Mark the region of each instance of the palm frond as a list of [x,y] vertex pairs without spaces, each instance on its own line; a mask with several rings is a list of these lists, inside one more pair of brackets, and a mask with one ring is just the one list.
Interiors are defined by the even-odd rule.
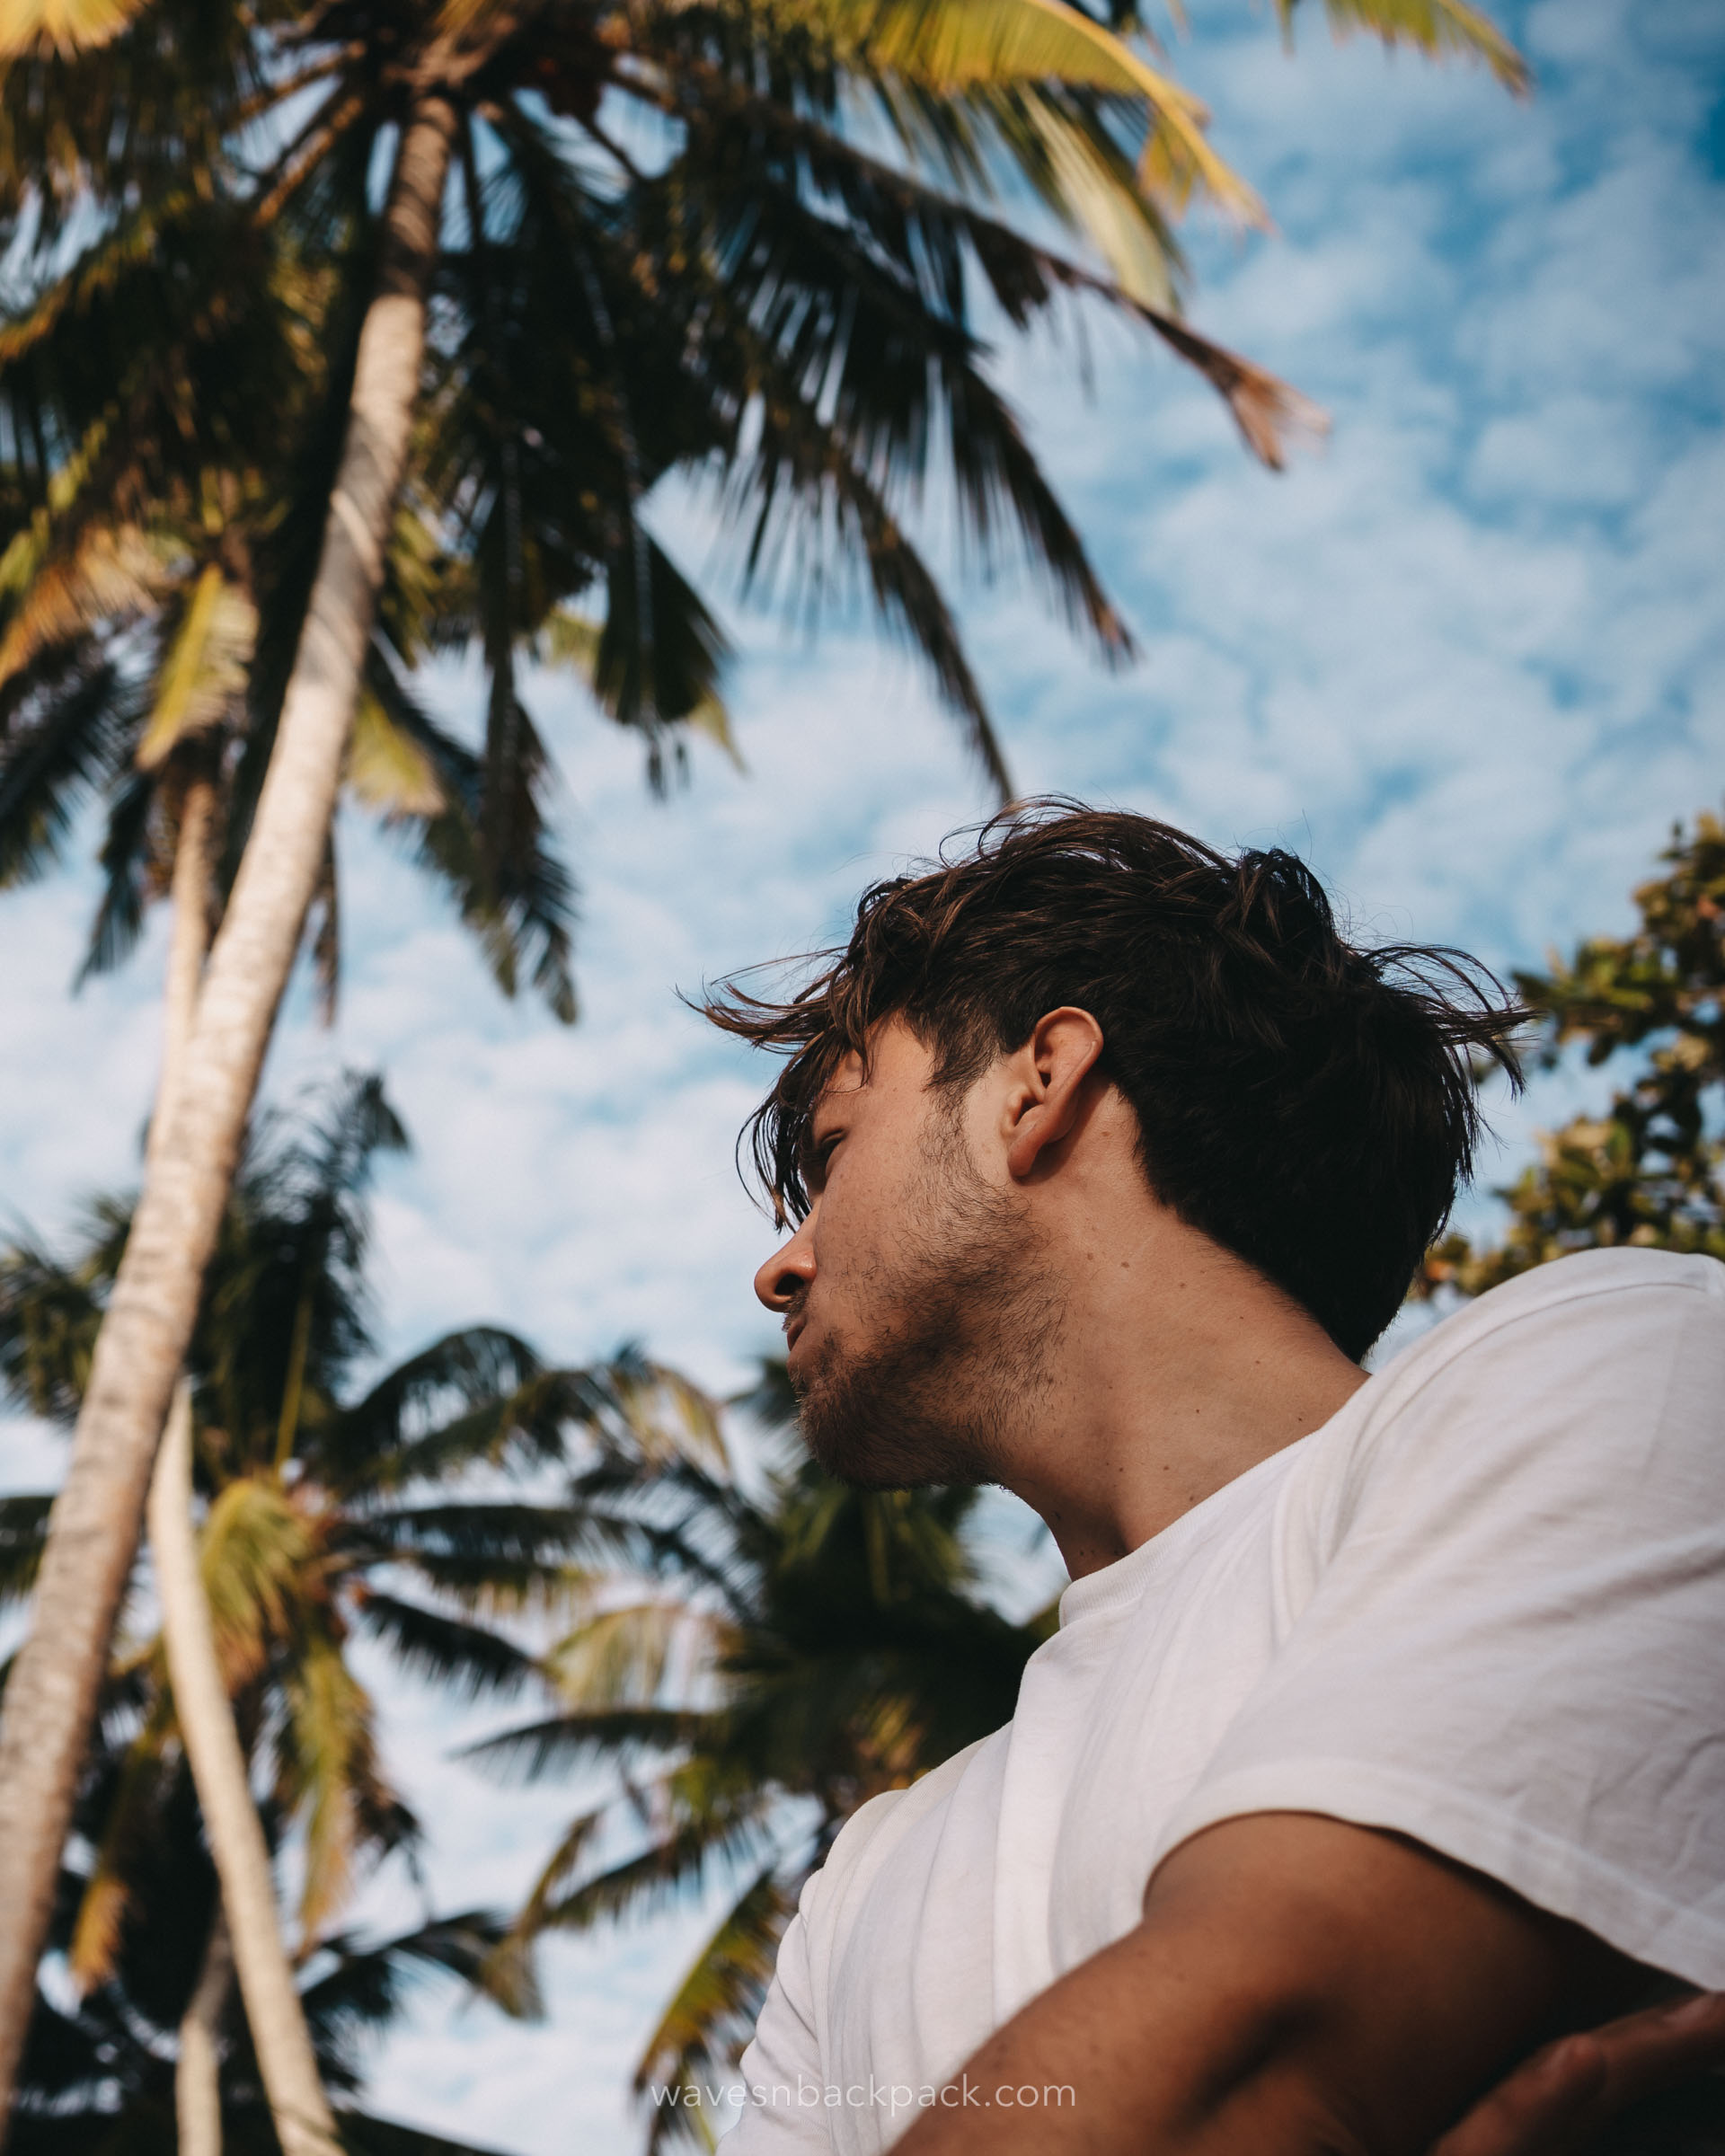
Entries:
[[0,644],[0,684],[8,681],[44,653],[72,643],[99,629],[124,623],[153,612],[171,586],[172,577],[160,552],[136,526],[95,526],[78,534],[66,558],[54,559],[44,517],[31,529],[16,535],[0,562],[0,594],[15,596]]
[[1329,429],[1329,419],[1321,408],[1287,384],[1170,318],[1151,315],[1152,326],[1170,347],[1203,374],[1226,402],[1243,440],[1262,463],[1273,470],[1283,469],[1287,446],[1290,437],[1321,438]]
[[130,952],[141,933],[146,907],[164,880],[157,831],[162,790],[155,773],[133,772],[111,790],[106,826],[98,858],[102,878],[102,892],[75,985],[79,987],[89,976],[111,970]]
[[358,1515],[354,1530],[394,1562],[426,1566],[446,1558],[469,1560],[476,1564],[558,1563],[579,1548],[588,1532],[582,1507],[502,1499],[452,1500],[383,1507]]
[[[341,1485],[378,1491],[402,1487],[420,1477],[441,1475],[478,1461],[503,1465],[518,1436],[521,1462],[559,1457],[558,1426],[535,1413],[528,1388],[541,1372],[536,1356],[523,1339],[501,1328],[475,1325],[446,1335],[389,1371],[362,1399],[334,1416],[319,1440],[320,1466]],[[456,1402],[473,1412],[450,1420],[447,1409]]]
[[220,1490],[211,1506],[199,1544],[199,1568],[219,1658],[229,1692],[236,1692],[260,1672],[273,1640],[288,1635],[294,1626],[303,1581],[315,1557],[316,1546],[307,1521],[272,1473],[237,1476]]
[[[442,796],[440,808],[423,814],[400,804],[389,809],[391,819],[415,832],[417,861],[447,884],[466,925],[477,937],[500,986],[512,995],[524,969],[555,1016],[572,1023],[576,1007],[571,966],[575,911],[575,882],[548,838],[536,802],[544,759],[539,751],[512,782],[535,795],[527,842],[493,876],[482,838],[486,777],[480,761],[429,720],[412,697],[385,653],[374,644],[365,676],[368,697],[399,738],[420,750]],[[522,713],[527,734],[536,746],[537,735]]]
[[[713,1870],[759,1863],[763,1849],[772,1847],[772,1792],[744,1787],[721,1792],[703,1792],[703,1801],[694,1806],[674,1802],[658,1807],[669,1815],[642,1851],[544,1900],[535,1922],[539,1931],[580,1931],[628,1915],[641,1917],[666,1908],[701,1886]],[[649,1807],[669,1792],[675,1775],[656,1783],[648,1796]]]
[[84,800],[124,764],[137,721],[137,702],[113,661],[86,643],[44,656],[12,685],[30,691],[0,743],[0,888],[32,880],[57,862],[75,816]]
[[[1454,55],[1483,59],[1497,79],[1517,94],[1526,94],[1531,87],[1531,74],[1525,58],[1488,15],[1461,0],[1324,0],[1324,12],[1333,32],[1342,38],[1360,31],[1376,36],[1387,46],[1409,43],[1429,57],[1439,58]],[[1284,28],[1292,31],[1296,0],[1277,0]]]
[[389,1647],[394,1665],[405,1673],[429,1680],[459,1698],[507,1697],[519,1691],[536,1673],[536,1660],[500,1634],[485,1627],[461,1621],[376,1589],[367,1589],[356,1600],[360,1626]]
[[348,755],[345,782],[362,805],[379,814],[387,825],[409,817],[431,818],[442,813],[450,804],[434,763],[423,743],[396,722],[376,695],[367,691],[359,699]]
[[228,579],[217,563],[204,566],[168,639],[157,678],[150,717],[136,750],[137,763],[146,771],[158,766],[184,738],[217,722],[244,687],[256,636],[258,614],[249,596]]
[[103,1304],[86,1269],[64,1267],[41,1246],[25,1236],[0,1250],[0,1377],[11,1397],[29,1411],[67,1425],[75,1420],[87,1377]]
[[1261,221],[1262,211],[1250,188],[1219,158],[1205,138],[1206,114],[1200,102],[1093,18],[1061,0],[825,0],[820,11],[837,36],[854,43],[862,62],[945,95],[968,93],[975,99],[1023,86],[1059,83],[1141,103],[1152,116],[1143,161],[1146,174],[1171,176],[1181,200],[1196,185],[1225,211],[1248,221]]
[[362,1850],[388,1850],[417,1837],[417,1825],[385,1784],[375,1739],[370,1696],[348,1666],[336,1642],[320,1627],[305,1627],[281,1683],[288,1715],[277,1742],[278,1787],[281,1798],[304,1822],[304,1875],[300,1898],[300,1924],[313,1937],[346,1897]]
[[595,1762],[621,1763],[682,1750],[712,1729],[716,1719],[709,1713],[680,1709],[637,1707],[568,1712],[511,1729],[464,1747],[458,1755],[472,1760],[500,1779],[535,1780],[555,1770],[567,1772]]
[[733,1631],[711,1613],[668,1598],[604,1607],[592,1611],[546,1654],[543,1666],[546,1675],[564,1699],[588,1710],[650,1705],[664,1697],[674,1674],[680,1678],[683,1692],[722,1655]]
[[54,1500],[52,1494],[0,1496],[0,1608],[27,1596],[33,1585],[46,1533],[47,1519]]
[[[1129,300],[1163,312],[1175,309],[1184,261],[1155,197],[1148,197],[1133,184],[1132,163],[1096,101],[1037,86],[1007,100],[995,100],[991,117],[1042,201],[1069,230],[1090,240],[1107,266],[1117,289]],[[1159,192],[1163,200],[1182,191],[1172,172]]]
[[[1132,649],[1074,530],[1030,454],[1017,424],[980,367],[981,350],[963,323],[963,252],[980,242],[1020,313],[1048,304],[1056,278],[1056,257],[1026,252],[1002,227],[973,216],[805,127],[790,135],[782,126],[739,171],[727,139],[694,146],[661,184],[679,199],[686,189],[706,204],[718,277],[696,293],[703,358],[722,375],[736,372],[761,398],[761,437],[748,462],[732,468],[736,508],[753,495],[765,511],[780,495],[806,551],[797,566],[802,582],[818,586],[827,570],[814,542],[829,518],[838,551],[869,560],[879,603],[922,643],[955,705],[977,701],[948,654],[955,642],[949,621],[901,576],[902,595],[891,598],[870,553],[864,526],[879,531],[878,552],[907,543],[895,521],[894,500],[920,490],[937,440],[944,445],[967,533],[987,565],[1008,526],[1067,614],[1114,660]],[[746,569],[758,578],[790,535],[757,516]],[[829,208],[806,198],[799,175],[807,160]]]
[[83,1885],[75,1922],[66,1948],[68,1969],[80,1990],[88,1992],[111,1975],[119,1949],[121,1931],[133,1900],[136,1881],[131,1876],[139,1852],[159,1829],[164,1798],[173,1774],[164,1756],[164,1740],[170,1724],[158,1706],[121,1758],[93,1863]]
[[497,1949],[498,1959],[507,1962],[531,1953],[544,1907],[579,1871],[595,1842],[610,1820],[613,1807],[607,1802],[578,1816],[562,1832],[535,1880],[521,1912],[514,1918],[509,1934]]
[[729,1484],[731,1471],[718,1407],[712,1398],[672,1367],[626,1353],[593,1375],[594,1397],[601,1411],[598,1427],[604,1433],[603,1409],[613,1402],[620,1411],[638,1459],[653,1471],[685,1465]]
[[472,1911],[437,1919],[388,1940],[367,1944],[350,1932],[329,1936],[319,1942],[319,1954],[334,1956],[335,1964],[305,1985],[299,1995],[320,2049],[349,2052],[358,2037],[388,2022],[401,2012],[407,1988],[431,1977],[452,1976],[482,1992],[514,2019],[538,2019],[544,2009],[529,1964],[518,1965],[506,1984],[496,1975],[496,1949],[509,1930],[503,1919],[485,1911]]
[[142,11],[146,0],[11,0],[0,22],[0,57],[11,57],[43,48],[61,54],[100,47],[113,41]]
[[[657,787],[664,782],[658,740],[660,729],[686,725],[704,732],[736,760],[729,715],[718,692],[729,652],[728,640],[703,601],[650,535],[626,530],[607,564],[606,619],[589,642],[570,615],[553,614],[543,634],[545,656],[579,665],[602,709],[620,724],[642,726],[650,743],[650,778]],[[644,605],[640,589],[644,554],[648,589]]]
[[815,605],[831,584],[836,565],[860,561],[878,614],[925,661],[937,692],[959,719],[970,750],[1004,802],[1013,798],[1013,785],[951,610],[923,556],[893,514],[880,486],[850,454],[839,431],[828,424],[772,348],[739,318],[730,324],[761,385],[758,428],[749,454],[732,470],[730,515],[738,518],[752,504],[752,530],[741,567],[744,589],[785,588]]
[[[751,2031],[770,1983],[780,1940],[796,1905],[795,1882],[783,1878],[775,1856],[749,1882],[705,1942],[667,2006],[635,2068],[632,2083],[637,2095],[678,2087],[686,2092],[715,2081],[731,2066]],[[650,2156],[680,2138],[693,2140],[689,2106],[653,2102],[647,2146]]]
[[406,1130],[388,1099],[381,1076],[372,1073],[349,1071],[328,1091],[320,1117],[309,1129],[304,1152],[318,1196],[327,1201],[355,1195],[369,1182],[379,1153],[404,1153],[411,1148]]
[[338,1012],[341,952],[340,879],[332,830],[326,838],[317,884],[314,888],[304,933],[318,992],[319,1016],[325,1028],[333,1026]]

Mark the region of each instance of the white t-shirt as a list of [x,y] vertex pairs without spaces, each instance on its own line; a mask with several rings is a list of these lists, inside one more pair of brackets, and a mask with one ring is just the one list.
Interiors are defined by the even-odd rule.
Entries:
[[1013,1721],[916,1782],[862,1807],[805,1888],[742,2071],[748,2092],[732,2156],[878,2156],[995,2028],[1060,1975],[1134,1927],[1155,1865],[1193,1833],[1232,1816],[1299,1809],[1400,1832],[1485,1873],[1642,1961],[1707,1987],[1725,1987],[1725,1266],[1630,1249],[1580,1254],[1522,1277],[1453,1315],[1366,1383],[1326,1425],[1242,1475],[1138,1549],[1066,1590],[1059,1630],[1028,1662]]

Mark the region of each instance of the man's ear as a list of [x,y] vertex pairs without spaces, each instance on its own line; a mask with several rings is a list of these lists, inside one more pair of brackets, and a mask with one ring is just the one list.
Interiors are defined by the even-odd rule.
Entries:
[[1076,1126],[1087,1081],[1104,1046],[1101,1029],[1092,1014],[1077,1007],[1063,1006],[1042,1016],[1022,1048],[1011,1058],[1012,1082],[1004,1109],[1009,1172],[1019,1181],[1028,1179],[1048,1151],[1068,1136]]

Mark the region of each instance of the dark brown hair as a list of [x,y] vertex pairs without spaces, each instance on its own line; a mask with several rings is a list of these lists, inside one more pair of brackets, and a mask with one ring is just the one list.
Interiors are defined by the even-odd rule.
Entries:
[[1524,1014],[1489,972],[1460,951],[1407,945],[1362,950],[1342,938],[1324,892],[1305,863],[1279,848],[1229,857],[1152,818],[1052,800],[1016,808],[949,844],[928,871],[875,883],[862,897],[848,945],[815,956],[816,976],[786,1002],[764,999],[732,978],[702,1005],[713,1022],[789,1059],[744,1135],[780,1219],[804,1217],[807,1140],[816,1102],[847,1052],[863,1054],[879,1022],[896,1014],[935,1053],[934,1083],[960,1087],[1027,1039],[1040,1016],[1065,1004],[1090,1012],[1105,1037],[1100,1068],[1134,1108],[1146,1181],[1161,1202],[1289,1292],[1356,1360],[1390,1321],[1470,1169],[1481,1126],[1472,1058],[1482,1055],[1520,1083],[1512,1037]]

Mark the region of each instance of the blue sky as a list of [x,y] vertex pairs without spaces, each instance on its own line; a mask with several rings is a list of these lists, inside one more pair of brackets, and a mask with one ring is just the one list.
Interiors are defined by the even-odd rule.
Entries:
[[[964,588],[966,630],[1020,784],[1152,809],[1222,844],[1284,843],[1311,857],[1363,934],[1459,941],[1504,968],[1629,918],[1627,897],[1676,817],[1719,800],[1725,740],[1725,17],[1714,0],[1544,0],[1506,17],[1536,66],[1538,94],[1518,106],[1481,73],[1332,45],[1314,15],[1290,59],[1261,12],[1199,10],[1176,66],[1214,105],[1216,140],[1266,195],[1276,235],[1194,234],[1197,323],[1290,378],[1331,411],[1331,441],[1277,479],[1249,463],[1211,394],[1155,346],[1092,319],[1092,396],[1075,388],[1071,337],[1001,351],[997,368],[1144,648],[1137,667],[1109,676],[1073,647],[1022,577]],[[955,734],[909,663],[844,622],[812,649],[772,621],[739,614],[732,702],[746,773],[697,746],[691,783],[661,804],[646,797],[638,752],[550,679],[531,691],[565,774],[559,812],[584,885],[579,1029],[499,999],[447,911],[363,824],[342,826],[349,963],[341,1022],[324,1035],[297,998],[270,1063],[277,1099],[343,1062],[383,1068],[420,1150],[383,1179],[378,1282],[392,1351],[454,1322],[500,1317],[569,1360],[636,1339],[714,1384],[732,1384],[774,1337],[747,1288],[768,1238],[732,1173],[730,1144],[760,1081],[745,1054],[702,1029],[674,990],[836,935],[856,890],[989,806]],[[154,933],[126,974],[69,996],[90,890],[73,874],[5,898],[0,958],[0,1209],[54,1230],[87,1190],[128,1179],[154,1075],[164,941]],[[434,2000],[377,2062],[380,2107],[534,2155],[634,2146],[621,2093],[626,2068],[699,1925],[691,1913],[642,1933],[556,1950],[550,2024],[526,2032]],[[432,1883],[443,1906],[518,1894],[571,1795],[496,1792],[445,1757],[456,1726],[420,1694],[387,1692],[390,1754],[437,1830]],[[17,1421],[0,1426],[7,1484],[40,1487],[58,1445]],[[698,571],[714,541],[701,503],[669,497],[657,509],[666,540]],[[1505,1173],[1552,1098],[1502,1116]],[[476,683],[451,676],[438,693],[477,728]]]

